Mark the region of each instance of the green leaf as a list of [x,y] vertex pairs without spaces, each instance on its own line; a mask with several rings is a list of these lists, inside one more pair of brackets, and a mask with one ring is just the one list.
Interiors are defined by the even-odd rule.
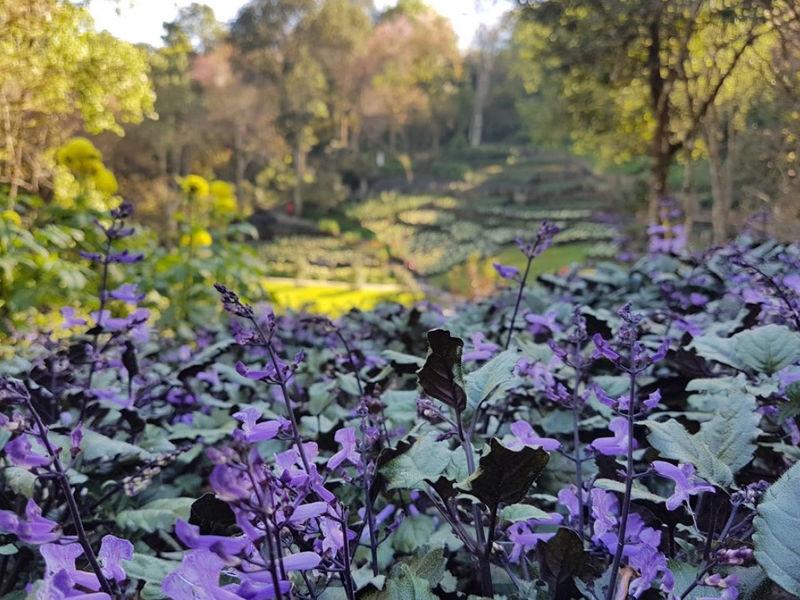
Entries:
[[739,360],[749,367],[761,372],[772,374],[794,363],[800,356],[800,335],[783,325],[770,324],[765,326],[746,330],[736,334],[731,339],[733,348]]
[[504,508],[500,512],[500,517],[502,520],[514,523],[531,519],[544,519],[549,518],[550,514],[530,504],[521,504],[513,504]]
[[392,539],[393,547],[400,552],[411,554],[417,551],[424,546],[429,545],[429,541],[435,530],[434,520],[429,516],[421,514],[410,516],[404,519],[396,531]]
[[800,495],[800,463],[796,463],[787,471],[767,490],[758,506],[758,514],[754,521],[755,532],[753,536],[755,544],[755,558],[772,580],[791,594],[800,595],[800,537],[797,532],[800,521],[800,504],[797,500]]
[[381,356],[392,362],[403,365],[415,365],[421,368],[425,363],[425,359],[415,356],[391,350],[382,350]]
[[450,335],[449,331],[438,329],[427,332],[429,351],[425,363],[418,373],[418,380],[423,390],[427,395],[440,401],[460,412],[466,408],[467,398],[464,386],[461,358],[463,347],[463,340]]
[[543,450],[525,447],[518,451],[512,451],[501,444],[495,437],[490,442],[490,450],[482,456],[475,472],[459,487],[480,500],[492,511],[496,510],[500,504],[515,504],[523,500],[530,488],[543,471],[549,459],[549,454]]
[[128,509],[120,511],[115,518],[117,524],[126,529],[144,531],[150,533],[160,530],[172,529],[178,517],[185,520],[189,518],[191,506],[195,499],[191,498],[180,497],[176,498],[157,499],[137,509]]
[[[146,459],[153,458],[151,454],[145,450],[139,447],[123,441],[113,439],[93,431],[87,430],[80,445],[83,460],[87,461],[132,458]],[[68,448],[69,446],[65,439],[61,445]]]
[[430,434],[419,439],[400,455],[390,460],[381,468],[380,472],[389,482],[388,489],[425,489],[425,479],[436,480],[447,468],[451,461],[451,452],[446,441],[435,441],[435,434]]
[[160,586],[165,576],[180,566],[180,562],[167,560],[144,554],[134,553],[132,559],[123,561],[123,568],[130,579],[135,580],[140,580]]
[[716,361],[741,370],[745,366],[739,359],[730,338],[725,338],[717,336],[713,334],[708,334],[695,337],[687,347],[706,360]]
[[[638,482],[634,482],[632,490],[632,498],[635,500],[649,501],[657,503],[662,503],[666,502],[667,498],[658,495],[651,492]],[[595,481],[595,487],[609,491],[613,491],[623,494],[625,493],[625,486],[623,483],[609,479],[601,478]]]
[[13,491],[28,498],[32,498],[34,494],[37,477],[32,473],[20,467],[7,467],[3,472],[4,478]]
[[474,410],[483,402],[489,402],[500,397],[512,387],[520,379],[512,372],[522,354],[518,349],[510,349],[502,352],[493,358],[478,369],[468,374],[465,378],[468,406]]
[[747,394],[732,393],[725,396],[725,401],[718,404],[716,412],[712,418],[702,424],[699,433],[692,435],[679,423],[673,419],[665,422],[645,421],[650,430],[649,441],[664,457],[695,465],[699,476],[723,487],[731,483],[736,472],[749,463],[756,449],[754,441],[759,433],[758,425],[760,417],[756,411],[755,398]]
[[651,445],[658,450],[662,457],[672,459],[682,463],[690,463],[695,465],[699,476],[719,485],[725,487],[733,481],[733,471],[714,455],[698,434],[692,435],[679,423],[674,418],[663,423],[654,421],[647,421],[643,423],[651,429],[648,438]]
[[734,474],[751,461],[756,448],[754,441],[759,433],[758,425],[761,417],[756,411],[757,407],[755,397],[745,394],[735,394],[728,394],[726,401],[719,404],[716,412],[712,418],[701,425],[699,435],[702,440],[723,463],[729,467]]

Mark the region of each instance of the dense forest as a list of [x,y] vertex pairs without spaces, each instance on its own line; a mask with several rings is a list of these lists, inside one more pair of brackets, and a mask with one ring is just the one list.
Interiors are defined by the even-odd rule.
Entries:
[[[610,2],[547,2],[513,5],[502,23],[479,30],[469,51],[460,52],[450,23],[419,0],[404,0],[380,13],[368,1],[342,0],[251,1],[230,24],[218,23],[211,9],[198,3],[181,8],[176,20],[165,24],[161,47],[134,47],[92,30],[86,11],[72,5],[43,1],[5,4],[3,19],[8,47],[3,59],[2,131],[5,146],[0,177],[15,189],[54,188],[54,154],[46,152],[75,133],[102,134],[96,143],[125,196],[137,202],[140,217],[158,226],[176,209],[177,179],[192,173],[233,183],[246,212],[280,205],[301,216],[308,206],[323,212],[350,199],[364,197],[376,181],[395,174],[411,181],[419,169],[439,158],[445,175],[466,167],[446,158],[464,148],[496,143],[552,148],[586,156],[595,167],[628,180],[634,202],[650,202],[646,220],[654,223],[657,199],[664,195],[680,196],[689,229],[696,220],[713,224],[713,240],[724,241],[747,214],[768,210],[778,231],[796,215],[798,110],[798,25],[793,2]],[[52,86],[25,85],[41,75],[59,77]]]

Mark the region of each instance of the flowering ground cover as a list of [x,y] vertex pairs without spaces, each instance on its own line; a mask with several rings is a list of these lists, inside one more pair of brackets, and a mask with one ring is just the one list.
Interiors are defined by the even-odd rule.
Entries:
[[518,242],[521,266],[497,264],[496,271],[509,284],[489,299],[445,310],[423,303],[411,308],[390,304],[337,319],[290,312],[279,316],[220,284],[216,289],[226,319],[194,322],[190,340],[165,336],[140,304],[145,290],[123,275],[148,256],[123,249],[131,210],[124,204],[100,222],[101,251],[83,254],[101,286],[90,316],[64,305],[61,329],[28,334],[0,369],[2,472],[0,487],[0,599],[266,599],[603,598],[790,598],[800,593],[800,466],[800,428],[800,247],[747,237],[697,256],[684,251],[672,232],[653,227],[651,250],[628,267],[608,263],[532,280],[531,266],[559,232],[547,222]]

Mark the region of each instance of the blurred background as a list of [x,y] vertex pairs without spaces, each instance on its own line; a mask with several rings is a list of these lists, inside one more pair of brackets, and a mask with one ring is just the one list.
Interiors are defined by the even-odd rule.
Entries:
[[174,331],[203,320],[217,306],[210,283],[222,281],[254,300],[334,315],[387,300],[409,303],[426,298],[442,302],[487,295],[499,285],[492,263],[522,264],[513,239],[532,236],[542,219],[554,220],[563,230],[535,266],[537,274],[605,260],[625,261],[647,248],[648,233],[666,233],[693,250],[720,243],[743,231],[796,240],[800,226],[798,137],[800,133],[800,7],[795,0],[546,0],[523,2],[504,0],[217,0],[207,3],[161,0],[0,0],[0,322],[3,330],[50,323],[64,302],[79,309],[96,297],[96,278],[78,253],[98,244],[90,224],[125,197],[135,205],[139,229],[129,245],[148,254],[137,275],[149,306]]

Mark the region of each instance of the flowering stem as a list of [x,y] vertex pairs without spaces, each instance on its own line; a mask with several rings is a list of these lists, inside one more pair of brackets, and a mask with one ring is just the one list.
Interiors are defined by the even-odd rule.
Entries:
[[344,542],[342,548],[344,554],[343,559],[344,565],[341,573],[343,586],[344,585],[348,600],[354,600],[355,596],[352,576],[350,568],[350,561],[349,542],[347,538],[347,523],[346,512],[343,508],[339,520],[342,529],[343,540]]
[[291,425],[293,440],[297,449],[306,473],[310,473],[310,466],[303,447],[298,425],[291,402],[287,386],[270,340],[264,333],[258,322],[254,316],[247,317],[255,328],[261,338],[270,358],[273,367],[275,371],[275,379],[279,385]]
[[66,499],[68,507],[76,532],[80,544],[103,591],[113,598],[116,594],[111,585],[104,575],[101,567],[89,541],[81,520],[79,507],[64,469],[55,450],[49,440],[45,426],[33,405],[29,395],[25,396],[25,403],[35,422],[39,432],[39,436],[52,461],[58,480]]
[[[456,421],[458,429],[458,434],[465,452],[468,472],[468,475],[472,475],[475,470],[474,460],[471,442],[469,436],[465,435],[461,411],[456,410]],[[482,591],[483,595],[493,597],[493,586],[489,561],[487,556],[478,556],[480,567]],[[479,549],[485,547],[486,543],[482,523],[482,516],[479,506],[474,502],[472,506],[475,526],[477,545]]]
[[520,284],[514,308],[509,326],[509,330],[504,349],[509,349],[515,326],[515,323],[519,308],[530,269],[533,260],[533,256],[529,256],[527,260],[526,267],[522,279],[520,280]]
[[[579,357],[576,361],[575,372],[576,370],[575,382],[572,395],[573,447],[574,454],[573,461],[576,467],[576,482],[578,506],[579,532],[581,540],[585,540],[585,523],[582,467],[583,457],[581,452],[580,437],[580,415],[582,408],[579,396],[579,388],[581,384],[583,376],[583,367]],[[577,348],[576,356],[580,357],[580,348]]]
[[632,489],[634,480],[633,473],[634,468],[633,457],[635,404],[636,386],[636,372],[631,364],[629,371],[629,394],[627,416],[628,433],[625,480],[625,490],[621,512],[616,550],[612,564],[609,583],[606,593],[606,600],[613,600],[617,576],[621,561],[625,543],[628,517],[632,498]]
[[[108,235],[105,249],[99,296],[100,303],[97,320],[91,346],[92,353],[90,366],[81,406],[78,422],[82,423],[84,418],[89,398],[88,392],[91,388],[97,364],[95,357],[104,312],[107,300],[107,292],[109,272],[109,257],[111,252],[112,242],[112,237]],[[113,230],[116,220],[112,224]]]

